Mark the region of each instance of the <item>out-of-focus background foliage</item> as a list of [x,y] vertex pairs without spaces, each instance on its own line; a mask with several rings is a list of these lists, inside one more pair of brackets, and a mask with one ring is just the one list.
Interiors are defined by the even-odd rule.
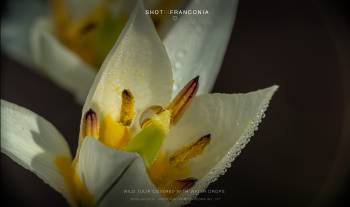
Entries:
[[[349,189],[350,147],[350,49],[349,45],[350,35],[347,5],[348,1],[316,0],[297,0],[291,1],[269,0],[240,0],[237,18],[222,68],[214,88],[214,92],[246,92],[276,84],[280,84],[280,89],[274,97],[266,116],[258,131],[227,173],[209,187],[209,189],[225,189],[225,194],[201,194],[199,198],[220,198],[215,201],[194,201],[190,206],[275,206],[298,207],[348,206]],[[76,149],[81,108],[70,94],[54,85],[51,81],[2,54],[1,61],[1,98],[19,104],[41,115],[54,124],[68,140],[73,149]],[[2,201],[7,201],[9,206],[67,206],[62,197],[33,174],[23,169],[5,156],[1,154],[1,167]],[[2,9],[2,15],[6,14],[6,5],[4,1]]]

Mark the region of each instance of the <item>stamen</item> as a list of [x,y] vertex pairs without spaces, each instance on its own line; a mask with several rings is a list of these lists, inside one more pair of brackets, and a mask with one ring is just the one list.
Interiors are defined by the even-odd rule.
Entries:
[[170,183],[169,184],[169,185],[163,187],[164,190],[167,190],[162,194],[166,197],[170,200],[171,200],[177,197],[183,191],[187,190],[194,186],[198,179],[190,177],[188,178],[176,180]]
[[91,109],[89,109],[86,113],[84,118],[83,129],[83,137],[90,136],[97,138],[98,138],[99,134],[99,126],[97,116],[95,112]]
[[133,119],[134,115],[134,98],[130,91],[129,91],[125,89],[122,93],[122,103],[121,108],[120,121],[123,125],[128,126],[130,125]]
[[81,29],[80,32],[83,36],[84,35],[95,29],[97,27],[97,23],[95,22],[90,22],[86,23]]
[[194,186],[197,181],[197,179],[195,178],[189,177],[191,178],[187,178],[174,181],[178,184],[176,185],[179,185],[179,189],[183,190],[187,190]]
[[167,108],[167,109],[171,111],[171,123],[175,125],[185,110],[190,104],[197,91],[199,86],[198,82],[199,80],[199,76],[197,76],[188,83],[187,84],[178,94],[170,104]]
[[98,5],[84,17],[76,21],[77,31],[77,35],[81,38],[88,33],[95,29],[100,25],[101,25],[106,18],[108,11],[106,7],[106,5],[101,4],[99,5]]
[[202,137],[194,143],[184,148],[170,156],[169,160],[170,164],[177,167],[181,167],[183,166],[191,159],[202,153],[206,146],[210,143],[211,136],[212,135],[208,134]]

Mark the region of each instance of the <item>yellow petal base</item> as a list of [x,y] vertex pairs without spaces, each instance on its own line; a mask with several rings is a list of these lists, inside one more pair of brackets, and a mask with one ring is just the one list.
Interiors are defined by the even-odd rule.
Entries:
[[109,115],[107,115],[101,124],[101,127],[99,141],[110,147],[115,149],[119,149],[125,146],[128,142],[129,141],[128,136],[128,127],[125,126],[119,122],[117,122]]
[[154,184],[156,185],[160,192],[163,196],[169,199],[173,199],[174,198],[180,193],[182,189],[177,187],[174,183],[176,180],[187,178],[189,174],[189,169],[190,168],[186,167],[179,168],[175,166],[170,164],[169,160],[169,156],[164,154],[160,154],[157,159],[154,163],[148,170],[149,175]]
[[83,183],[81,181],[79,176],[76,172],[75,167],[74,167],[71,159],[67,157],[63,156],[56,158],[55,163],[60,173],[63,177],[66,185],[67,186],[76,205],[76,206],[93,207],[95,204],[95,200]]

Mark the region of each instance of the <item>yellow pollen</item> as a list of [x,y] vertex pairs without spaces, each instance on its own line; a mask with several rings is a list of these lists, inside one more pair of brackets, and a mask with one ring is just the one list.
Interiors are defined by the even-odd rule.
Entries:
[[189,160],[201,154],[205,148],[209,143],[211,138],[210,139],[210,134],[209,134],[202,137],[194,143],[188,146],[187,146],[176,152],[171,156],[169,160],[172,165],[177,166],[183,166],[188,163]]
[[122,101],[120,118],[120,122],[127,126],[129,126],[131,123],[133,119],[134,115],[134,98],[130,91],[126,90],[123,90],[122,95]]

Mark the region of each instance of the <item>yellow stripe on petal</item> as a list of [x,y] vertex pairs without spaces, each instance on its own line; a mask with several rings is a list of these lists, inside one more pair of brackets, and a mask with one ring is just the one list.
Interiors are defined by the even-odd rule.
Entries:
[[177,168],[169,163],[169,158],[166,154],[161,153],[157,158],[155,161],[148,170],[150,176],[152,180],[157,186],[161,186],[165,184],[166,183],[185,177],[189,174],[189,169],[187,168]]
[[156,160],[151,166],[148,170],[148,173],[152,181],[157,187],[160,191],[162,195],[170,200],[174,198],[179,194],[178,192],[185,189],[184,187],[190,186],[188,184],[181,182],[183,180],[187,178],[190,172],[189,167],[185,166],[178,167],[170,164],[168,155],[161,153]]
[[92,207],[95,205],[95,200],[83,183],[81,182],[80,178],[76,172],[76,171],[71,159],[67,157],[63,156],[59,157],[57,157],[55,161],[55,165],[57,166],[58,170],[63,177],[66,185],[70,192],[77,206]]

